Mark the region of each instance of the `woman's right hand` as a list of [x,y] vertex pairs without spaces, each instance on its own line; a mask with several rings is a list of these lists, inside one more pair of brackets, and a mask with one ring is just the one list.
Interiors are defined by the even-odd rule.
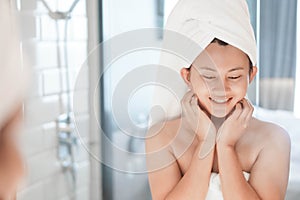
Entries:
[[182,123],[183,129],[187,131],[192,132],[197,136],[199,143],[200,147],[199,151],[198,156],[201,159],[205,158],[214,148],[216,143],[216,138],[217,132],[215,127],[213,123],[209,118],[206,113],[202,110],[198,104],[198,99],[196,95],[191,91],[190,91],[185,94],[185,95],[182,100]]
[[198,104],[198,100],[196,95],[192,91],[188,91],[184,96],[181,102],[182,108],[182,115],[181,117],[183,129],[187,131],[192,132],[196,135],[199,141],[204,141],[215,142],[216,134],[216,129],[214,125],[207,115],[200,107]]

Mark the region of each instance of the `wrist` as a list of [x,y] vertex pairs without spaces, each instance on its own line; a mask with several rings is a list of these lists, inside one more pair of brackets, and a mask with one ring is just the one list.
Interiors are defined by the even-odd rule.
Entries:
[[204,141],[199,141],[198,148],[199,146],[199,151],[198,155],[199,159],[203,159],[207,157],[209,155],[214,152],[215,148],[215,141],[211,141],[203,140]]
[[205,134],[196,134],[197,136],[197,138],[199,142],[212,143],[216,143],[216,134],[213,132],[209,132],[204,135]]
[[216,129],[211,128],[205,131],[206,130],[200,130],[197,132],[196,133],[197,136],[200,141],[214,141],[215,143],[217,135],[217,134],[215,130]]
[[217,140],[216,145],[217,150],[222,150],[220,151],[227,150],[235,150],[235,145],[234,144],[226,143],[218,141]]
[[233,138],[228,138],[228,136],[224,134],[221,134],[218,132],[216,140],[216,144],[221,148],[235,148],[236,140],[232,139]]

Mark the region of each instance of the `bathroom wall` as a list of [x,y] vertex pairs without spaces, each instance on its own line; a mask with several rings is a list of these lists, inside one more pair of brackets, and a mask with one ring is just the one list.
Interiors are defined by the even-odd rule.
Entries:
[[[98,164],[95,168],[91,169],[91,160],[86,150],[79,144],[76,153],[76,158],[77,180],[74,188],[69,171],[64,172],[58,159],[57,154],[57,147],[58,145],[55,121],[60,114],[64,113],[67,109],[67,94],[65,74],[66,73],[65,58],[63,51],[64,21],[58,22],[59,32],[59,45],[62,53],[58,55],[56,22],[48,16],[47,11],[40,0],[17,0],[18,13],[21,29],[22,48],[27,54],[28,59],[33,70],[32,87],[29,95],[24,107],[26,131],[21,137],[22,150],[26,164],[26,177],[17,194],[18,199],[23,200],[42,200],[78,199],[82,200],[89,199],[100,199],[92,190],[100,190],[96,188],[97,176],[93,175],[93,179],[91,179],[91,171],[96,172]],[[80,0],[73,12],[72,17],[69,21],[67,49],[70,71],[71,93],[74,90],[73,85],[81,65],[85,60],[87,56],[88,34],[88,28],[86,6],[85,0]],[[88,94],[89,88],[88,75],[88,71],[81,72],[87,78],[77,91],[82,99],[80,102],[80,113],[77,117],[77,121],[80,125],[80,136],[87,144],[90,140],[89,119],[89,101]],[[58,10],[67,11],[74,0],[46,0],[52,10]],[[60,60],[63,66],[58,65]]]

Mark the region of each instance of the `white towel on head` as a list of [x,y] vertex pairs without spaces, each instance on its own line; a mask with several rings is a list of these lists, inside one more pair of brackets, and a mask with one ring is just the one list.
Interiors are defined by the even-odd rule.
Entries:
[[250,17],[248,7],[246,0],[180,0],[175,7],[168,18],[165,28],[171,30],[178,32],[198,43],[202,49],[205,49],[211,41],[215,38],[222,40],[240,49],[248,55],[253,65],[256,65],[256,43],[253,29],[251,25]]
[[0,2],[0,29],[1,27],[0,36],[0,100],[1,98],[0,107],[0,129],[8,118],[8,117],[12,117],[12,112],[16,111],[17,107],[16,106],[21,104],[24,98],[25,93],[28,79],[28,70],[25,70],[26,65],[22,65],[22,59],[20,49],[20,43],[18,39],[17,29],[16,22],[13,9],[11,6],[10,1],[6,0]]
[[[163,48],[176,53],[181,56],[171,55],[165,52],[161,52],[161,59],[160,64],[168,67],[172,70],[176,71],[180,79],[180,69],[184,67],[189,67],[192,62],[211,42],[215,37],[241,50],[248,55],[254,67],[256,64],[256,43],[253,29],[251,25],[248,7],[246,0],[179,0],[169,16],[166,24],[163,44]],[[150,113],[150,125],[159,121],[177,117],[180,113],[180,100],[187,90],[186,84],[182,81],[178,86],[176,90],[176,96],[168,94],[165,91],[157,89],[154,93],[154,98],[152,106],[160,106],[165,112],[163,116],[156,113]],[[198,48],[191,44],[187,45],[182,44],[181,37],[175,36],[171,31],[175,32],[193,41]],[[157,83],[163,82],[161,80],[169,78],[159,73],[158,73]],[[176,45],[180,45],[189,52],[182,53]],[[189,58],[183,60],[180,56],[184,57],[189,54]],[[188,49],[189,45],[193,48]],[[173,77],[169,81],[173,81]]]

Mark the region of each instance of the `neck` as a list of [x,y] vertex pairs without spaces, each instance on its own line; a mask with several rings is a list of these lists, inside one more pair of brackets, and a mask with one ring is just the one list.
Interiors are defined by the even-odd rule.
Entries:
[[226,117],[218,118],[220,117],[211,116],[211,120],[215,126],[217,130],[218,130],[223,123],[226,119]]

